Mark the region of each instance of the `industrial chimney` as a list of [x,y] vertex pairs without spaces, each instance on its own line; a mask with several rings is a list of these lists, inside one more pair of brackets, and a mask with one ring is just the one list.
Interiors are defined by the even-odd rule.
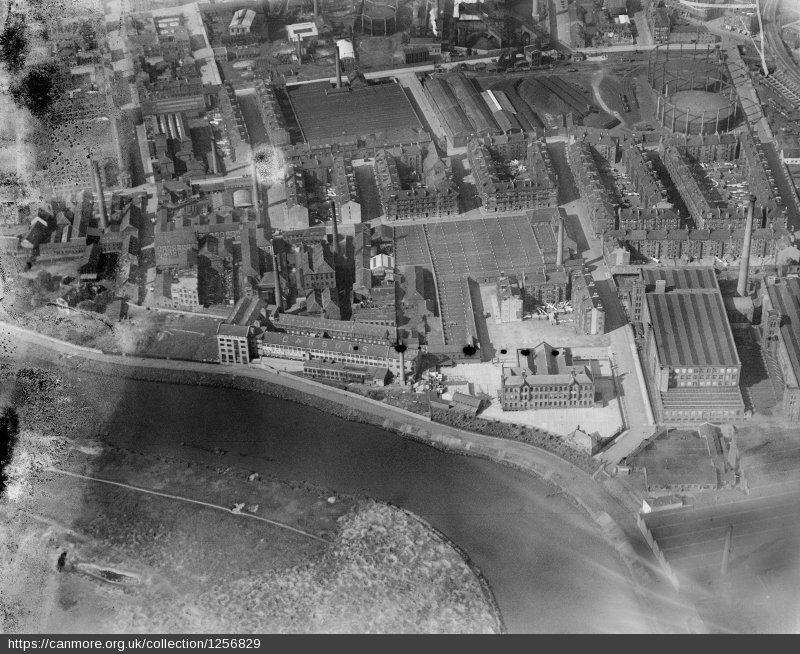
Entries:
[[274,284],[275,301],[279,310],[284,310],[282,296],[279,269],[279,259],[276,251],[275,250],[275,242],[272,240],[273,259],[274,275],[275,273]]
[[319,16],[319,11],[318,0],[313,0],[313,9],[315,23]]
[[259,189],[257,169],[254,156],[251,160],[252,190],[252,198],[253,208],[255,213],[257,226],[261,226],[261,215],[259,203]]
[[558,224],[557,243],[557,247],[556,264],[560,266],[563,265],[564,256],[563,252],[564,246],[564,226],[563,217],[560,216]]
[[737,289],[738,295],[744,297],[748,295],[748,280],[752,239],[754,216],[756,197],[752,194],[749,201],[743,246],[740,260],[738,284]]
[[338,89],[342,88],[342,80],[341,69],[340,56],[338,44],[335,44],[335,57],[336,79],[336,88]]
[[334,259],[338,258],[339,250],[339,244],[338,231],[336,209],[335,202],[332,198],[331,202],[332,218],[332,229],[333,247]]
[[399,368],[400,378],[401,384],[406,385],[405,356],[405,347],[401,339],[398,339],[398,346],[397,350],[399,353]]
[[532,17],[534,22],[539,22],[540,17],[539,10],[539,0],[532,0]]
[[98,197],[99,211],[99,228],[104,231],[108,228],[108,218],[99,166],[98,161],[92,161],[92,168],[94,187],[95,192]]

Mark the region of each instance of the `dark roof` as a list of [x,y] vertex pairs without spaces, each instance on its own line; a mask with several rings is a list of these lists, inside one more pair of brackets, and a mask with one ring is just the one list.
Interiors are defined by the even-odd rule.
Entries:
[[327,93],[331,85],[326,83],[304,85],[289,92],[291,103],[306,140],[310,141],[330,140],[348,136],[356,136],[374,133],[382,133],[423,128],[402,88],[397,84],[379,84],[356,88],[340,93]]
[[[399,359],[399,355],[391,345],[370,344],[340,340],[291,335],[275,332],[264,332],[260,338],[266,344],[296,347],[304,349],[326,350],[343,353],[377,357],[389,359]],[[416,357],[416,350],[410,349],[405,352],[406,361]]]
[[679,292],[650,293],[646,296],[660,363],[667,366],[739,366],[739,360],[721,296],[718,292],[693,293]]
[[387,332],[389,333],[389,341],[394,342],[394,334],[393,330],[385,326],[360,323],[350,321],[332,320],[320,317],[285,313],[277,315],[272,322],[276,329],[280,330],[287,327],[305,329],[312,331],[328,331],[347,332],[356,336],[353,340],[358,340],[357,336],[370,336],[384,338]]
[[239,299],[224,323],[247,327],[257,320],[264,303],[258,296],[253,297],[243,297]]
[[796,379],[800,380],[800,279],[791,278],[784,281],[767,287],[772,307],[782,315],[781,326],[781,335],[787,351]]
[[454,392],[452,399],[453,403],[458,404],[463,404],[472,408],[476,410],[480,409],[483,402],[481,398],[471,395],[458,392]]
[[223,323],[219,323],[216,334],[221,335],[230,336],[247,337],[249,333],[250,327],[243,325],[238,325]]

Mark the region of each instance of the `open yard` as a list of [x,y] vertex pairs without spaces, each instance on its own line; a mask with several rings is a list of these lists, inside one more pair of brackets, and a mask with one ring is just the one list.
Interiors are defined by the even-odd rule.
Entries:
[[[585,335],[576,333],[570,314],[562,314],[558,317],[559,323],[552,326],[546,318],[541,320],[534,318],[518,322],[496,323],[493,315],[486,319],[490,340],[495,352],[493,356],[503,356],[502,350],[510,351],[515,348],[534,347],[543,341],[555,346],[570,347],[609,347],[611,338],[607,335]],[[489,285],[481,285],[481,296],[487,313],[492,313],[497,289]]]
[[480,417],[487,419],[536,427],[556,434],[567,435],[579,428],[592,433],[597,432],[604,437],[610,437],[620,430],[623,423],[619,401],[616,396],[616,391],[607,361],[601,365],[601,372],[609,376],[598,378],[597,383],[599,398],[599,406],[588,408],[573,408],[543,409],[516,411],[503,411],[498,398],[501,382],[502,366],[517,366],[515,351],[501,356],[498,362],[461,364],[445,369],[445,377],[444,384],[450,391],[471,392],[489,396],[492,402],[490,406],[482,411]]

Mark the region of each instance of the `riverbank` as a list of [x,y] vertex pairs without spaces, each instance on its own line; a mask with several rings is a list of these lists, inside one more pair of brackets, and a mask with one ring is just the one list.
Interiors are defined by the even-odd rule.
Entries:
[[[7,534],[5,556],[0,557],[0,596],[7,611],[2,620],[4,631],[22,632],[219,633],[347,632],[352,633],[502,633],[502,617],[488,585],[462,550],[424,520],[403,509],[306,483],[266,478],[247,469],[250,459],[238,459],[215,447],[203,461],[118,447],[108,435],[93,436],[102,423],[95,405],[104,403],[103,386],[112,393],[119,385],[81,371],[2,366],[0,383],[11,390],[22,428],[10,474],[10,492],[0,505]],[[135,583],[124,589],[85,570],[112,570]],[[54,565],[62,552],[67,565]]]
[[[400,434],[404,437],[449,453],[476,456],[525,472],[556,487],[555,492],[548,492],[547,497],[559,496],[569,500],[584,515],[590,517],[598,531],[623,563],[630,582],[642,601],[656,585],[662,593],[658,569],[653,564],[651,552],[637,528],[629,507],[622,506],[603,486],[575,467],[553,455],[525,444],[473,433],[434,423],[418,415],[291,376],[250,368],[230,368],[186,362],[137,360],[131,357],[111,357],[90,351],[86,354],[77,347],[55,343],[26,334],[27,342],[40,341],[49,357],[61,365],[77,370],[96,370],[116,378],[130,374],[144,380],[156,380],[195,386],[206,382],[216,387],[240,388],[259,391],[253,380],[268,385],[260,387],[275,393],[276,397],[308,405],[355,422],[365,422]],[[655,621],[684,624],[683,619],[671,615],[666,618],[659,616]],[[667,626],[654,626],[653,630],[661,633],[674,631],[674,623]],[[62,352],[81,353],[78,358],[70,358]],[[652,595],[644,604],[651,604]],[[474,548],[466,548],[468,552],[474,553]]]

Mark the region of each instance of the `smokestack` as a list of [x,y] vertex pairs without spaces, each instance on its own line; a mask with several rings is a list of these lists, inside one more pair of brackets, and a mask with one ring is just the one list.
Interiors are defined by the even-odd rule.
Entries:
[[273,260],[273,265],[275,274],[274,285],[275,301],[279,310],[284,310],[279,271],[279,261],[278,256],[275,250],[275,244],[272,240]]
[[92,166],[94,189],[98,197],[99,209],[99,226],[101,230],[106,230],[108,227],[108,218],[99,166],[98,162],[93,160]]
[[539,12],[539,4],[538,0],[533,0],[532,3],[532,17],[534,21],[534,22],[538,22],[540,17]]
[[217,158],[217,152],[215,143],[212,138],[211,143],[211,150],[210,154],[212,173],[216,175],[219,174],[219,166]]
[[557,246],[556,265],[563,265],[563,261],[564,257],[563,253],[564,245],[564,229],[563,218],[559,217],[558,229],[557,238]]
[[338,258],[339,250],[339,246],[338,231],[336,209],[335,205],[335,201],[331,200],[332,218],[333,247],[334,259]]
[[340,56],[338,44],[335,47],[335,56],[336,78],[336,88],[338,89],[342,87],[342,78],[341,71]]
[[738,295],[743,297],[748,294],[748,280],[752,237],[756,197],[751,195],[748,207],[745,231],[744,240],[740,262],[738,284],[737,289]]
[[301,43],[301,39],[298,35],[297,44],[297,51],[298,63],[302,63],[302,54]]
[[318,0],[313,0],[313,8],[315,22],[319,17],[319,11]]
[[257,225],[261,226],[261,215],[259,203],[259,190],[257,169],[255,159],[251,157],[251,159],[252,191],[251,189],[252,196],[253,208],[255,212],[256,220]]
[[[399,355],[400,377],[400,381],[404,386],[406,382],[405,361],[405,347],[399,347]],[[401,346],[403,345],[402,340],[398,340],[398,344]]]

